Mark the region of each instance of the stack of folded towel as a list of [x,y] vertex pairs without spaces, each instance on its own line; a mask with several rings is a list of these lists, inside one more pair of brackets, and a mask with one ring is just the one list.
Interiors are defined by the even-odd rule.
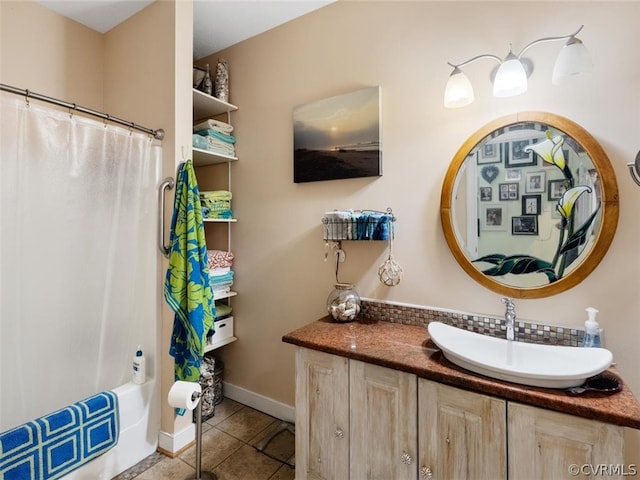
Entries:
[[202,214],[203,218],[210,219],[230,219],[233,215],[231,208],[232,193],[230,191],[222,190],[214,191],[200,192],[200,198]]
[[235,157],[235,145],[236,139],[231,133],[234,127],[227,123],[212,119],[209,119],[194,126],[192,139],[194,147],[206,150],[215,153]]
[[[210,284],[213,291],[214,299],[229,293],[233,284],[234,273],[231,269],[234,256],[233,253],[219,250],[208,250],[207,254]],[[220,319],[219,316],[224,315],[224,311],[218,312],[216,309],[216,319]]]

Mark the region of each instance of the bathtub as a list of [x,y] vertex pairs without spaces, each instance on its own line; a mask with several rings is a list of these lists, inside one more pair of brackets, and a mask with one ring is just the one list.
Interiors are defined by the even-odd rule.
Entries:
[[148,381],[144,384],[140,385],[129,383],[120,386],[112,390],[118,396],[119,406],[120,430],[118,443],[109,451],[63,477],[63,480],[109,480],[136,464],[143,459],[156,451],[160,422],[160,415],[159,394],[155,392],[156,386],[154,381]]

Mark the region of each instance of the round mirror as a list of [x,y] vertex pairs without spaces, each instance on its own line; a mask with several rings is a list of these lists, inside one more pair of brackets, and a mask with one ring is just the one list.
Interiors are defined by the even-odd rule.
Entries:
[[525,112],[501,118],[483,127],[470,137],[457,152],[446,174],[441,195],[441,220],[446,240],[456,260],[469,275],[492,291],[516,298],[541,298],[562,292],[578,284],[598,265],[612,241],[618,222],[618,189],[611,163],[598,142],[583,128],[564,117],[544,112]]

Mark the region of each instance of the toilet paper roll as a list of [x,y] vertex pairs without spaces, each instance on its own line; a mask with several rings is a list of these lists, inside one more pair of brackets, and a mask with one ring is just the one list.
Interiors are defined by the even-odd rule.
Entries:
[[200,398],[201,391],[201,387],[199,383],[183,381],[176,381],[170,389],[168,396],[168,403],[173,407],[180,409],[184,409],[191,410],[195,409]]

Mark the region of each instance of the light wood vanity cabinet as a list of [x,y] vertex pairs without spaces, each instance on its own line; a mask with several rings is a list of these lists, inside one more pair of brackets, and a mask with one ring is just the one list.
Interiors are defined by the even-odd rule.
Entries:
[[[623,436],[622,427],[525,405],[508,402],[509,459],[509,478],[518,479],[590,478],[599,476],[590,469],[603,465],[623,465]],[[607,476],[605,478],[622,478],[622,476]]]
[[296,462],[296,478],[314,480],[334,479],[338,480],[349,479],[349,359],[303,348],[296,348],[296,431],[295,440]]
[[350,479],[379,479],[412,480],[416,479],[417,425],[416,421],[417,407],[417,384],[415,375],[350,359],[349,364],[350,414]]
[[583,478],[582,473],[592,473],[587,469],[575,476],[569,470],[569,466],[622,464],[622,427],[520,404],[478,393],[466,391],[421,378],[416,375],[301,347],[296,347],[296,479],[415,480],[473,480]]
[[419,378],[418,396],[419,400],[418,420],[419,444],[419,462],[420,478],[426,480],[431,472],[433,479],[476,479],[497,480],[506,479],[506,443],[507,435],[506,414],[506,401],[485,395],[467,391]]

